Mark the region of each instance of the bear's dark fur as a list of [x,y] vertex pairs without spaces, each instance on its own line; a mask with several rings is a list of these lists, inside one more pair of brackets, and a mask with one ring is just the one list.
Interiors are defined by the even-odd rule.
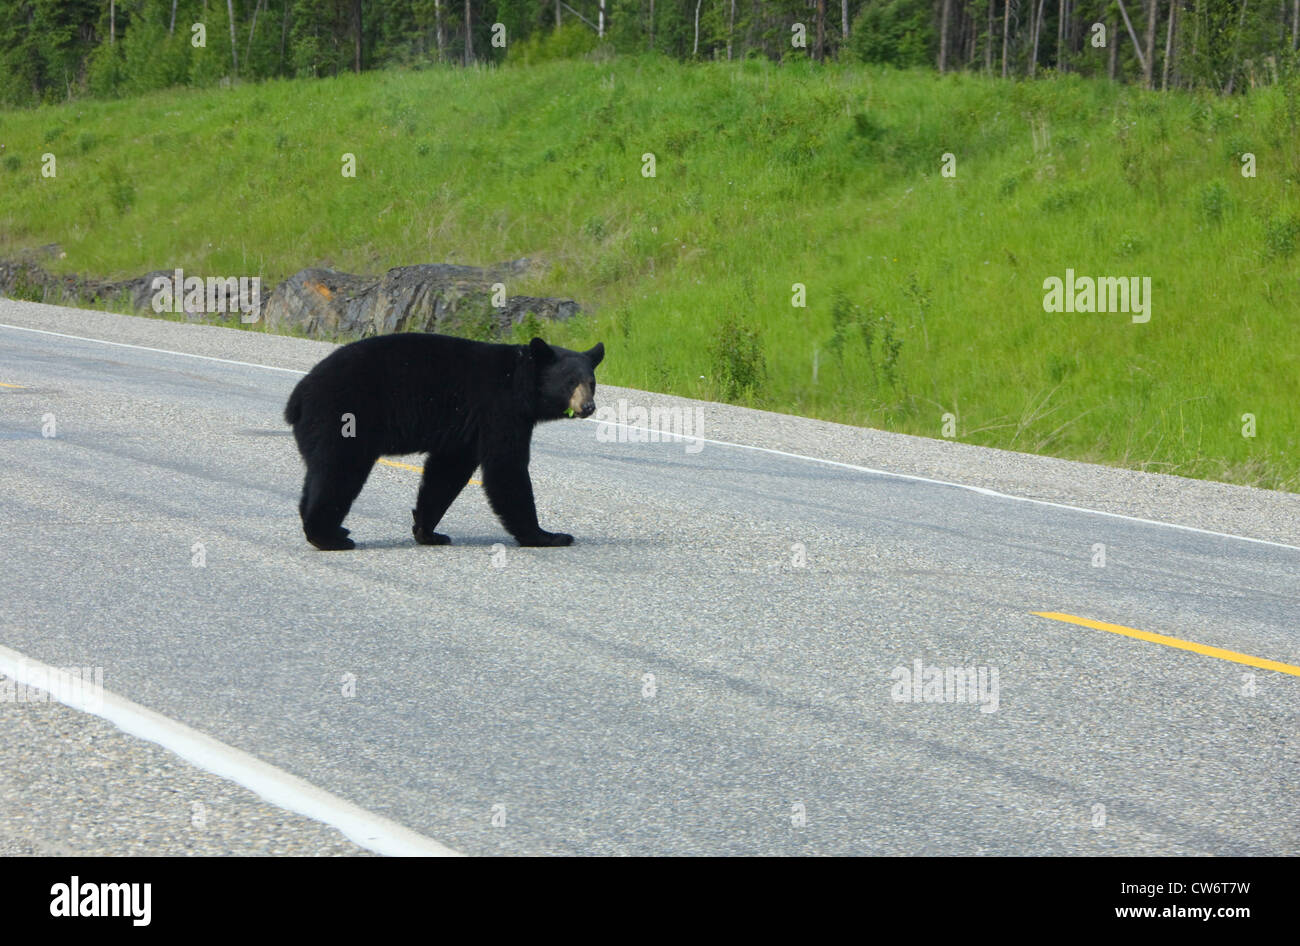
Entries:
[[451,539],[433,530],[479,465],[488,502],[507,530],[523,546],[559,546],[572,544],[573,536],[540,529],[528,469],[532,431],[537,422],[594,414],[595,368],[604,356],[602,344],[582,353],[551,346],[538,337],[528,345],[490,344],[434,334],[403,333],[369,338],[343,346],[316,365],[294,388],[284,411],[307,467],[300,507],[306,539],[322,551],[354,548],[342,523],[379,456],[428,453],[414,513],[413,535],[420,544],[447,545]]

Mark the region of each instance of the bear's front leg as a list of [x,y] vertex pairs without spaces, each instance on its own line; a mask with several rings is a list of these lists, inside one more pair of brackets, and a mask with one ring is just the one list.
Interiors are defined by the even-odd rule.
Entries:
[[483,485],[490,505],[505,527],[522,547],[551,547],[572,545],[573,536],[565,533],[552,533],[541,529],[537,519],[533,490],[527,468],[527,455],[521,461],[516,458],[501,458],[485,459],[483,463]]
[[572,545],[574,538],[571,534],[547,532],[539,529],[535,536],[526,539],[518,535],[514,536],[522,547],[558,547]]
[[428,529],[421,521],[419,509],[412,509],[413,519],[413,536],[418,544],[425,545],[447,545],[451,544],[450,536]]

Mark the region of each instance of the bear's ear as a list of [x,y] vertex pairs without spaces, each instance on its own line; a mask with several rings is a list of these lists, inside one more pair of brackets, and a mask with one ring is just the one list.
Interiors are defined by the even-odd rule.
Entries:
[[556,357],[554,350],[540,337],[534,337],[530,342],[529,347],[538,365],[542,365],[555,361]]
[[587,351],[585,354],[593,369],[598,366],[603,359],[604,355],[604,350],[603,343],[597,343],[594,347]]

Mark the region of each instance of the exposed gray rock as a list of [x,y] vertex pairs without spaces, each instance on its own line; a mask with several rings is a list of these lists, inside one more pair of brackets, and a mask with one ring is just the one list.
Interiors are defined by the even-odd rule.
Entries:
[[[82,305],[95,302],[126,303],[137,312],[154,314],[155,279],[162,277],[174,279],[175,271],[160,270],[122,281],[112,281],[95,278],[50,273],[35,261],[36,255],[30,253],[17,260],[0,261],[0,296],[55,304]],[[214,294],[210,299],[205,286],[203,310],[186,312],[187,318],[196,321],[230,321],[240,317],[238,294],[227,292],[227,285],[214,282]]]
[[50,273],[37,263],[31,254],[24,259],[0,261],[0,296],[56,304],[71,304],[81,301],[98,301],[116,296],[116,283],[70,275],[58,275]]
[[278,285],[264,303],[262,315],[269,330],[277,332],[296,330],[310,337],[358,337],[373,333],[365,331],[374,305],[374,295],[379,282],[378,277],[357,275],[316,268],[309,268],[300,271]]
[[493,306],[493,286],[527,270],[526,259],[488,268],[435,264],[392,268],[382,277],[362,276],[315,268],[301,271],[278,286],[263,307],[268,329],[282,332],[292,328],[311,337],[362,337],[408,331],[433,331],[482,338],[502,334],[532,314],[540,320],[564,321],[581,310],[573,300],[507,295],[501,306]]
[[[439,263],[392,268],[382,276],[357,275],[317,267],[302,270],[271,290],[263,285],[258,315],[271,331],[300,333],[312,337],[344,339],[407,331],[434,331],[479,338],[500,337],[532,315],[540,321],[565,321],[582,310],[576,301],[507,294],[511,281],[529,273],[535,265],[526,258],[485,268]],[[37,261],[39,256],[58,257],[57,244],[12,261],[0,261],[0,294],[23,299],[65,304],[125,300],[138,312],[153,313],[154,279],[174,276],[173,270],[160,270],[118,282],[48,273]],[[228,321],[241,317],[233,297],[226,300],[225,311],[186,312],[191,320]],[[502,305],[493,305],[495,283],[507,286]]]

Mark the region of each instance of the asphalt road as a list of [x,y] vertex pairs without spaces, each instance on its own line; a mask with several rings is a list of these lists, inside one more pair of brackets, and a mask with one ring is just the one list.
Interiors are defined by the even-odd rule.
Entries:
[[[0,301],[0,322],[168,350],[150,351],[0,326],[0,645],[55,666],[102,666],[106,688],[465,854],[1300,854],[1300,547],[1297,497],[1051,461],[1052,484],[1040,459],[961,447],[954,482],[1031,484],[1041,499],[1079,505],[1093,492],[1136,519],[1032,502],[919,479],[815,462],[814,455],[879,469],[868,432],[701,403],[708,437],[787,450],[790,456],[720,444],[610,442],[593,422],[561,421],[536,430],[532,471],[542,527],[576,535],[570,549],[517,549],[494,519],[478,487],[469,487],[442,523],[454,546],[418,547],[409,534],[418,472],[377,466],[348,520],[356,551],[319,553],[302,539],[296,508],[302,467],[280,410],[300,371],[329,349],[320,343]],[[126,741],[77,771],[78,798],[132,796],[142,832],[158,822],[152,768],[131,763],[145,748]],[[996,703],[898,701],[897,668],[974,667],[997,679]],[[1070,614],[1288,665],[1280,671],[1033,614]],[[0,828],[57,834],[27,790],[0,782]],[[316,841],[293,839],[320,826],[264,805],[243,833],[283,832],[282,850],[317,852]],[[40,771],[51,751],[34,727],[8,727],[9,754]],[[1200,497],[1188,520],[1239,538],[1139,521],[1175,517],[1184,497]],[[698,406],[601,386],[597,401]],[[887,441],[900,458],[950,446],[899,436]],[[117,852],[131,828],[87,849]],[[239,850],[239,830],[203,851]],[[269,367],[183,357],[188,350]],[[37,711],[8,703],[0,719]]]

